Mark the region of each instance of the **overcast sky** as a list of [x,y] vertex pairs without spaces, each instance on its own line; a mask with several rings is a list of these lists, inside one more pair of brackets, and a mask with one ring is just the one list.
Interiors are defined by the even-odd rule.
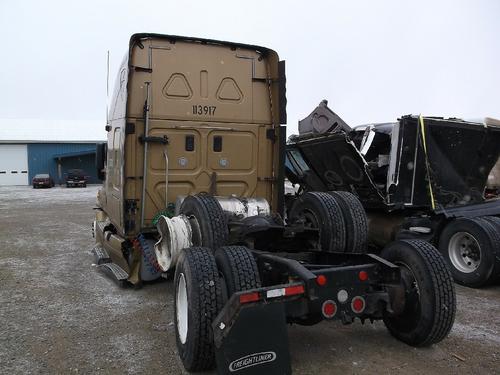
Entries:
[[394,120],[399,116],[407,113],[475,118],[487,116],[500,118],[500,1],[289,1],[215,1],[48,1],[0,0],[0,30],[2,37],[0,75],[0,118],[27,118],[101,121],[102,125],[95,131],[104,132],[106,93],[106,54],[109,49],[111,56],[111,85],[131,34],[138,32],[151,32],[227,40],[271,47],[287,62],[287,85],[289,134],[296,132],[298,120],[306,116],[325,97],[331,107],[350,125]]

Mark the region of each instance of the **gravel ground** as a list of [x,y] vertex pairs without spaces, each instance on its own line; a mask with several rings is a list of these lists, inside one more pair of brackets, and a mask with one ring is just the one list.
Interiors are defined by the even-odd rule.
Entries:
[[[0,187],[0,374],[24,374],[33,373],[180,374],[184,373],[176,352],[172,318],[173,287],[171,282],[157,282],[139,290],[121,289],[92,265],[90,250],[93,245],[91,230],[97,187],[91,186],[85,189],[56,188],[44,190],[34,190],[27,187]],[[428,374],[500,374],[500,285],[479,290],[457,286],[458,308],[456,323],[449,337],[442,342],[429,348],[417,349],[398,342],[389,335],[382,323],[344,325],[325,322],[312,327],[290,326],[289,334],[294,374],[367,373]]]

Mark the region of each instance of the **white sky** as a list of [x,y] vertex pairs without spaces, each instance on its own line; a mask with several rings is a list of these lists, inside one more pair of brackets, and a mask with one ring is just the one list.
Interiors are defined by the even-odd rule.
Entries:
[[110,91],[121,59],[126,50],[130,35],[137,32],[150,32],[193,36],[262,45],[276,50],[287,63],[288,134],[296,132],[298,120],[304,118],[324,98],[329,99],[329,106],[351,125],[395,120],[399,116],[407,113],[475,118],[487,116],[500,118],[500,1],[426,1],[259,1],[144,1],[46,1],[0,0],[0,31],[2,38],[0,53],[0,118],[23,118],[85,120],[99,124],[95,131],[104,134],[106,92],[106,52],[111,51]]

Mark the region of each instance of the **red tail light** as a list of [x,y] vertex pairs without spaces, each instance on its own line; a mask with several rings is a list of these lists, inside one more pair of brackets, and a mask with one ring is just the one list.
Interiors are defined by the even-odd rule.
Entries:
[[337,306],[335,302],[331,300],[327,300],[323,303],[322,308],[322,313],[324,317],[329,319],[334,317],[337,311]]
[[364,311],[366,305],[365,302],[364,298],[360,296],[357,296],[353,298],[351,303],[351,307],[354,312],[359,314],[360,313]]

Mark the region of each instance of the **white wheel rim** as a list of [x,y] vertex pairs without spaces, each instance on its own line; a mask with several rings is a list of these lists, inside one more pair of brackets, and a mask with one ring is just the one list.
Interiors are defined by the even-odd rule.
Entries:
[[188,304],[186,282],[185,277],[183,273],[181,273],[179,278],[177,290],[176,303],[177,327],[179,337],[182,344],[185,344],[187,336],[188,328]]
[[474,236],[467,232],[457,232],[450,238],[448,248],[449,257],[452,264],[456,269],[464,273],[472,273],[479,267],[481,260],[481,248],[478,242]]

